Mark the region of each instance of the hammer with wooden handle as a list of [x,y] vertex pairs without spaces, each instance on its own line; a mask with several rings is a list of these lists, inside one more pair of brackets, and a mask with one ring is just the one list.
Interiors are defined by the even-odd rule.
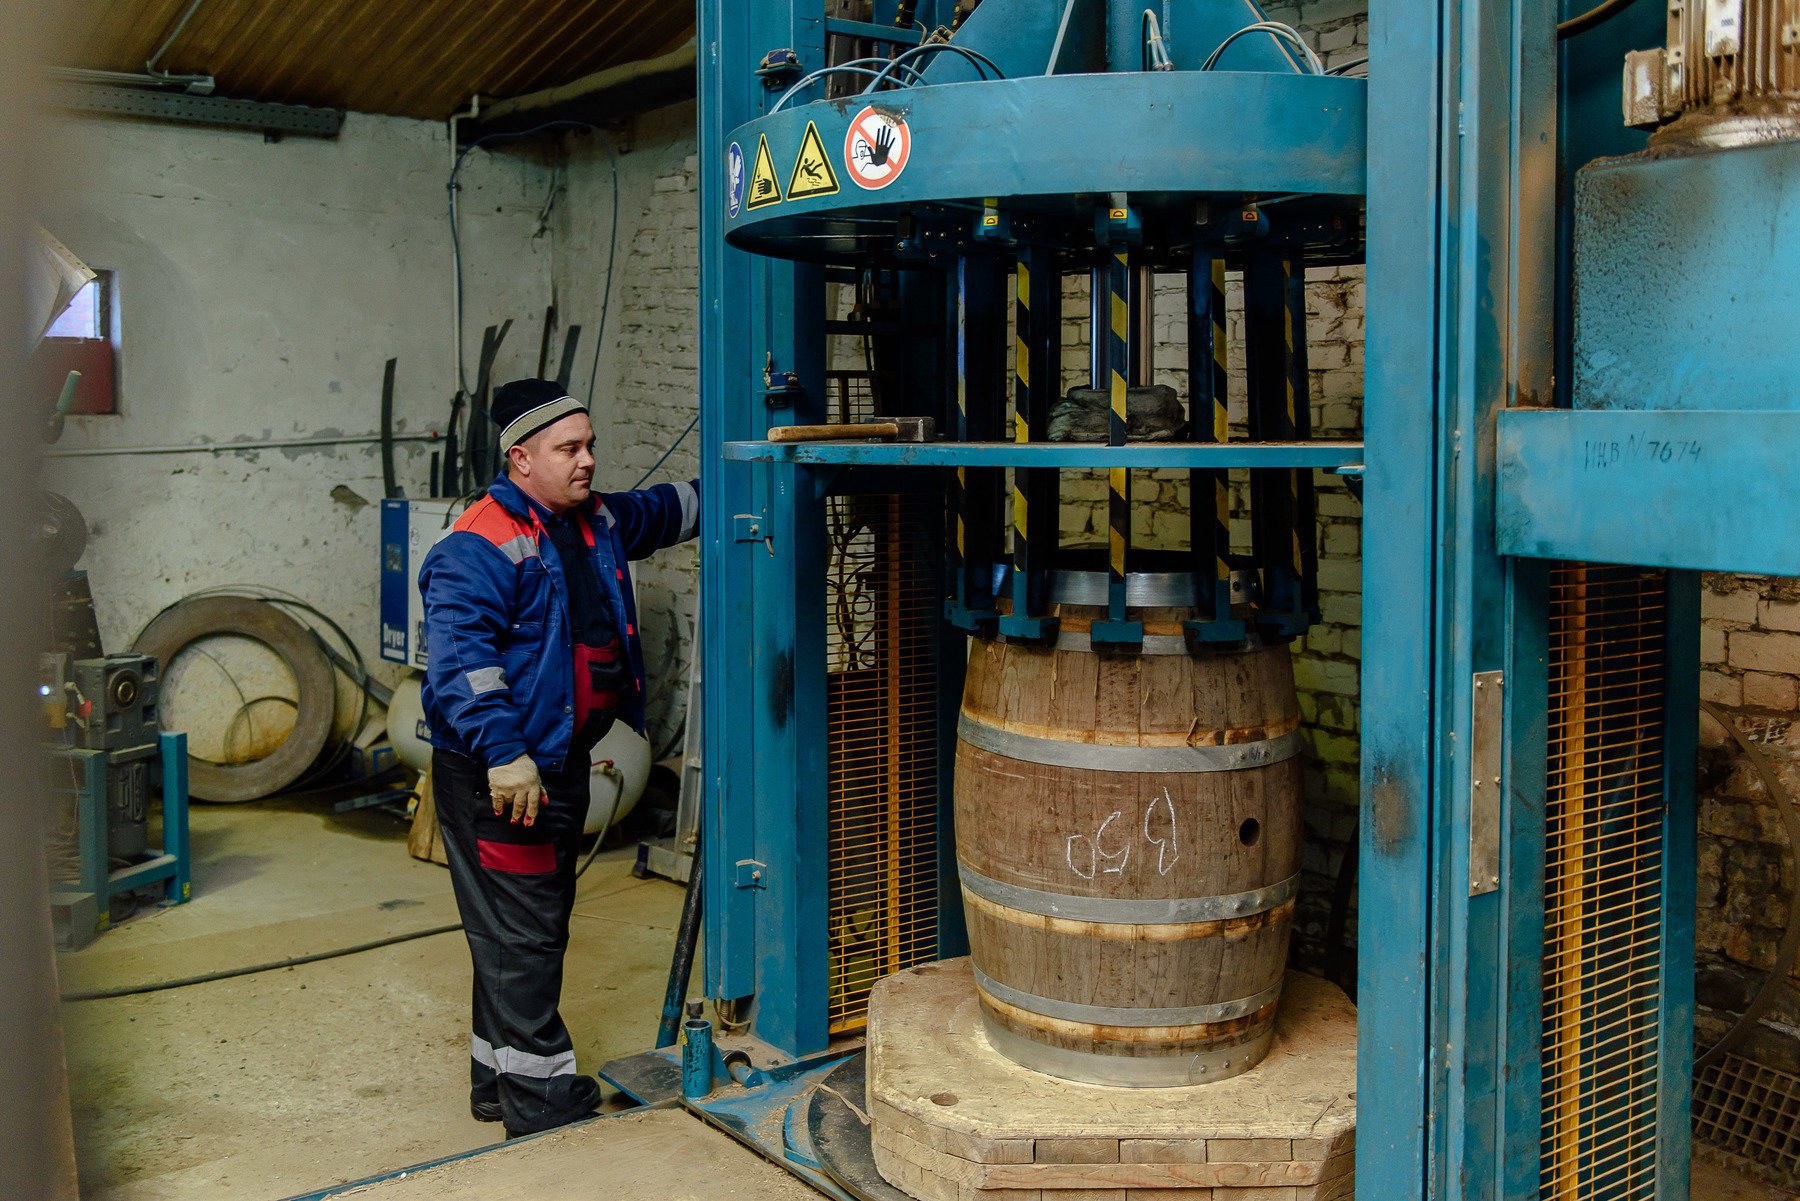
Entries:
[[893,417],[876,422],[772,427],[768,433],[768,441],[780,443],[837,440],[877,439],[907,442],[931,442],[935,436],[935,421],[929,417]]

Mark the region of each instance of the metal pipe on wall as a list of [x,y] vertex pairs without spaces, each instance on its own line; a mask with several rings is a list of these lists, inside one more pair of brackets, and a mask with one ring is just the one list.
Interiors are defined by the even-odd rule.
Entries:
[[[51,449],[44,452],[46,458],[86,458],[201,453],[217,454],[250,451],[296,449],[352,445],[375,445],[384,441],[380,434],[303,438],[239,442]],[[443,440],[444,435],[434,432],[412,435],[397,435],[390,440],[394,443],[434,443]]]

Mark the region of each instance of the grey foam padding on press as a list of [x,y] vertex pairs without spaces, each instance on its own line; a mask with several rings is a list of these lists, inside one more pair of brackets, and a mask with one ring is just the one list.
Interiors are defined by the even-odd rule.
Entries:
[[326,653],[311,631],[271,603],[247,597],[219,596],[184,600],[157,616],[136,640],[133,650],[154,657],[166,668],[184,648],[204,638],[233,634],[259,642],[283,660],[295,679],[297,694],[296,722],[284,741],[266,756],[241,763],[223,764],[189,756],[189,791],[197,799],[220,802],[243,802],[269,796],[292,784],[316,761],[330,736],[336,708],[335,674]]
[[[1111,402],[1110,392],[1104,389],[1074,388],[1052,406],[1047,432],[1048,441],[1057,442],[1104,442],[1108,440]],[[1134,386],[1127,389],[1127,441],[1173,441],[1185,431],[1186,417],[1176,392],[1171,386],[1160,385]]]

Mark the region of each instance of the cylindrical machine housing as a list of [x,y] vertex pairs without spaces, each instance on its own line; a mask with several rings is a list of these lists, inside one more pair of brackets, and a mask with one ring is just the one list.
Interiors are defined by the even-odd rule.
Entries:
[[1285,965],[1301,856],[1299,714],[1288,648],[1281,643],[1189,654],[1181,633],[1192,585],[1187,575],[1129,577],[1131,616],[1145,623],[1144,652],[1136,655],[1098,655],[1088,646],[1088,625],[1104,615],[1105,576],[1065,575],[1058,582],[1060,633],[1056,645],[1041,648],[972,638],[957,748],[955,798],[958,856],[971,951],[984,1019],[995,1048],[1028,1067],[1071,1079],[1115,1085],[1186,1085],[1228,1078],[1255,1066],[1270,1046]]
[[1657,144],[1688,142],[1720,147],[1800,137],[1800,0],[1669,0],[1666,47],[1629,53],[1625,69],[1626,123],[1645,127],[1663,125],[1654,138]]

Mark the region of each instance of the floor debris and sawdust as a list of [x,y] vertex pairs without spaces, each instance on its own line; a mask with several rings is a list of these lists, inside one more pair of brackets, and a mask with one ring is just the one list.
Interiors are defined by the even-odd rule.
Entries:
[[[99,1201],[247,1201],[288,1196],[425,1162],[500,1140],[500,1127],[472,1120],[467,1110],[470,967],[462,934],[451,933],[312,964],[139,996],[65,1004],[63,1008],[83,1196]],[[308,954],[456,921],[447,871],[405,855],[405,826],[381,812],[333,815],[326,804],[299,802],[193,807],[194,898],[191,904],[130,917],[83,951],[59,957],[60,987],[66,992],[146,983]],[[562,1003],[582,1070],[595,1071],[609,1058],[646,1049],[654,1039],[683,890],[672,882],[631,878],[632,847],[605,851],[579,883]]]

